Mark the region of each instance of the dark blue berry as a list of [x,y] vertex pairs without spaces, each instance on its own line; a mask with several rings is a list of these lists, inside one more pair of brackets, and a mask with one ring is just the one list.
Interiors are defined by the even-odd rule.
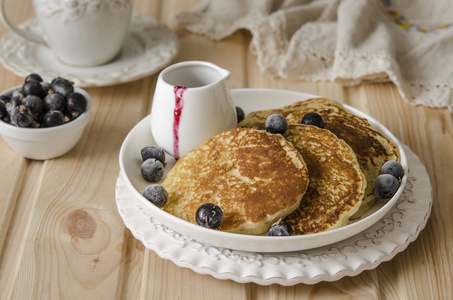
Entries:
[[53,110],[58,110],[62,111],[64,110],[66,105],[65,101],[66,101],[64,97],[60,94],[56,93],[52,93],[47,95],[44,99],[44,108],[46,111]]
[[200,205],[196,212],[196,221],[200,226],[205,227],[211,229],[215,229],[219,228],[223,221],[224,217],[224,213],[220,207],[212,203],[207,203]]
[[15,107],[14,107],[11,113],[11,122],[15,125],[19,127],[29,127],[31,126],[33,122],[33,118],[31,115],[31,113],[28,108],[27,108],[23,105]]
[[35,73],[33,73],[29,74],[25,79],[25,82],[33,80],[33,81],[42,82],[43,80],[41,76]]
[[315,113],[307,113],[302,119],[301,124],[307,125],[311,125],[316,126],[320,128],[324,128],[325,125],[322,118],[319,114]]
[[45,113],[42,118],[42,125],[45,127],[52,127],[61,125],[65,123],[65,115],[60,111],[56,110],[52,110]]
[[22,103],[23,98],[24,100],[24,96],[21,94],[16,94],[18,95],[14,95],[11,99],[10,102],[13,107],[20,106]]
[[373,184],[374,193],[378,198],[383,199],[388,199],[392,197],[393,197],[397,190],[399,185],[398,179],[394,176],[389,174],[382,174],[378,176],[377,176]]
[[291,226],[285,222],[281,220],[279,220],[279,221],[271,225],[271,226],[268,231],[268,236],[293,236],[294,234],[294,232]]
[[64,96],[65,97],[74,92],[74,88],[72,83],[69,80],[59,77],[57,78],[56,78],[52,81],[50,86],[51,90]]
[[43,81],[39,83],[42,85],[43,89],[47,95],[48,91],[49,93],[50,88],[50,84],[49,82],[45,82]]
[[12,95],[10,94],[4,94],[0,95],[0,100],[6,103],[9,102],[10,102]]
[[157,146],[148,146],[141,149],[141,156],[143,161],[145,161],[148,159],[153,158],[159,161],[164,165],[165,165],[165,153],[163,149]]
[[85,111],[87,107],[87,101],[85,97],[81,94],[76,92],[69,94],[66,98],[66,107],[69,113],[71,114],[73,118],[75,118]]
[[160,161],[153,158],[151,158],[144,161],[141,166],[141,174],[144,179],[150,182],[156,182],[160,181],[163,177],[164,173],[164,169],[163,165]]
[[33,95],[30,95],[26,96],[22,103],[25,106],[31,111],[32,117],[36,120],[38,120],[43,110],[43,101],[37,96]]
[[265,130],[270,133],[277,134],[284,134],[288,128],[288,124],[286,118],[283,116],[279,114],[272,114],[266,119],[265,124]]
[[28,80],[30,81],[26,81],[22,86],[21,91],[25,96],[32,95],[34,95],[39,97],[42,98],[45,96],[45,92],[40,82],[33,80]]
[[243,119],[244,121],[245,115],[245,114],[242,108],[237,106],[236,107],[237,121],[238,123],[242,121]]
[[4,122],[7,123],[11,123],[10,115],[8,114],[4,116],[0,119]]
[[6,106],[6,102],[4,100],[0,99],[0,119],[1,119],[8,115],[7,107]]
[[398,179],[400,180],[404,175],[404,171],[403,168],[400,163],[394,160],[389,161],[385,162],[381,169],[381,174],[389,174],[394,176]]
[[153,184],[146,187],[143,193],[143,196],[148,200],[155,205],[160,208],[164,207],[168,201],[168,194],[164,187],[160,185],[156,184]]

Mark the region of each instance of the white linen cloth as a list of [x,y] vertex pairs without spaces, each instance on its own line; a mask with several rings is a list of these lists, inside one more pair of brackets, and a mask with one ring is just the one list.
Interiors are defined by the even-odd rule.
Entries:
[[307,80],[330,80],[348,84],[393,81],[403,98],[414,105],[420,104],[433,107],[447,107],[453,112],[453,1],[447,0],[308,0],[205,0],[191,10],[176,12],[172,17],[181,27],[214,40],[220,40],[241,29],[248,29],[252,35],[250,50],[257,55],[257,62],[261,71],[284,78],[295,77]]

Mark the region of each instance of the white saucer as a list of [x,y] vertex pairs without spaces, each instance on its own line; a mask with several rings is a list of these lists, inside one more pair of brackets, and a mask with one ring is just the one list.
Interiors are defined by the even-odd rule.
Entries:
[[247,283],[251,282],[263,285],[278,284],[290,286],[300,283],[313,284],[323,281],[334,281],[346,276],[355,276],[363,271],[375,268],[382,262],[390,260],[414,241],[425,226],[430,215],[432,203],[432,190],[428,174],[419,159],[408,147],[404,146],[408,162],[408,180],[403,192],[396,203],[382,219],[364,231],[343,241],[313,249],[280,253],[268,253],[248,252],[213,246],[188,238],[160,223],[153,218],[131,192],[121,175],[117,178],[116,189],[116,201],[119,212],[126,226],[138,240],[162,258],[170,260],[180,267],[188,268],[200,274],[209,274],[218,279],[230,279],[240,283]]
[[[20,76],[24,77],[31,73],[39,73],[46,81],[59,76],[72,80],[78,87],[103,86],[110,85],[132,81],[153,74],[169,64],[179,51],[179,41],[176,35],[164,24],[151,17],[133,13],[130,29],[123,47],[117,57],[109,63],[99,66],[87,68],[68,66],[59,61],[52,51],[46,47],[26,40],[12,32],[3,37],[0,47],[0,60],[5,68]],[[18,26],[39,35],[41,30],[36,19],[32,19]]]

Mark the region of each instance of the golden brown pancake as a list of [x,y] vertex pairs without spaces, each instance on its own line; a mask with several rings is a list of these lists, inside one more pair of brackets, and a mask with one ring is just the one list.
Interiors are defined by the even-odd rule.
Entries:
[[285,218],[284,221],[291,225],[296,235],[311,234],[326,231],[346,225],[349,219],[360,207],[367,183],[353,150],[347,143],[337,137],[328,130],[309,125],[290,125],[284,137],[295,146],[305,160],[310,176],[309,186],[300,204],[299,208]]
[[299,124],[306,113],[315,112],[321,115],[325,123],[325,127],[347,143],[354,151],[360,164],[361,169],[367,180],[367,187],[360,210],[351,218],[358,218],[372,206],[375,202],[376,198],[373,192],[373,184],[374,180],[379,174],[381,166],[388,160],[393,160],[400,161],[400,157],[396,145],[391,141],[380,133],[372,128],[367,119],[359,117],[350,113],[339,103],[330,99],[324,98],[314,98],[294,103],[276,110],[265,110],[250,113],[238,126],[260,129],[264,128],[264,124],[267,116],[275,112],[279,113],[285,116],[289,124]]
[[[380,170],[385,161],[392,160],[400,161],[400,157],[396,145],[391,141],[379,132],[372,128],[367,119],[356,116],[345,111],[339,111],[336,113],[321,113],[325,124],[324,128],[332,132],[339,138],[343,140],[352,148],[356,155],[361,169],[367,180],[367,186],[361,207],[352,218],[355,219],[361,217],[369,208],[373,206],[376,200],[373,190],[373,183],[376,177],[380,174]],[[304,112],[293,112],[286,117],[289,124],[295,124],[300,123],[300,121],[305,114]]]
[[266,232],[272,223],[294,211],[299,205],[308,185],[308,172],[304,161],[297,150],[279,134],[270,134],[266,132],[245,128],[236,128],[221,133],[211,138],[198,148],[190,152],[181,158],[167,175],[163,184],[169,195],[169,200],[164,210],[180,218],[196,224],[195,214],[199,206],[204,203],[215,203],[224,211],[224,220],[219,230],[247,234],[262,234]]

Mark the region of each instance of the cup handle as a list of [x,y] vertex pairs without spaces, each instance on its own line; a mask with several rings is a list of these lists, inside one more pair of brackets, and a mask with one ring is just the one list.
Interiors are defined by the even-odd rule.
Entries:
[[8,27],[13,31],[22,37],[33,42],[47,46],[47,44],[42,37],[36,35],[28,31],[21,29],[12,22],[8,17],[6,12],[5,5],[6,0],[0,0],[0,18],[4,25]]

